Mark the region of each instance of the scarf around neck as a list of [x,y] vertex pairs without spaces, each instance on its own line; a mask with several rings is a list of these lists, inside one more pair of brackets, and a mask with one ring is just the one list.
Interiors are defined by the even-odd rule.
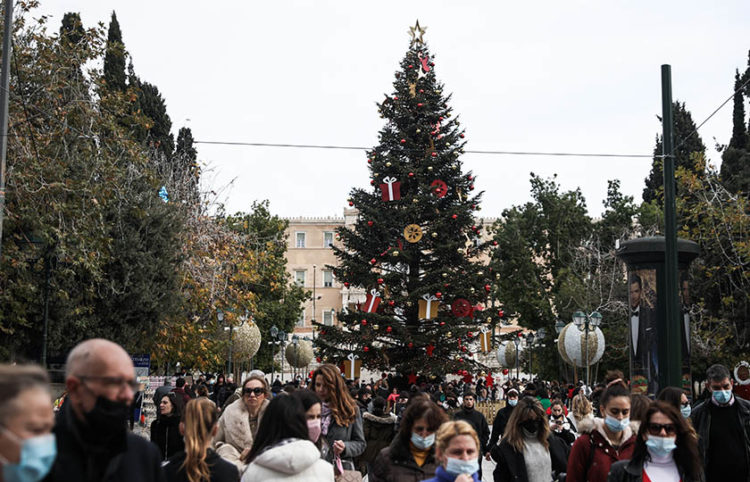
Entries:
[[328,432],[328,430],[332,420],[332,412],[330,407],[327,402],[323,402],[321,406],[321,434],[325,436]]

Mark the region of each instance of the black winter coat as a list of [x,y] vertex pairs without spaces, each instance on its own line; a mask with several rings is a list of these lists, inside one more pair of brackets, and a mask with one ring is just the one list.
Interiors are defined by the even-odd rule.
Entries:
[[503,434],[508,421],[512,413],[514,407],[506,403],[506,406],[498,410],[493,423],[491,437],[488,446],[488,450],[491,450],[497,443],[500,438]]
[[368,478],[369,482],[417,482],[435,477],[435,473],[439,465],[434,457],[434,444],[422,467],[418,466],[410,450],[408,443],[405,445],[399,436],[395,436],[389,447],[382,449],[372,465],[371,470],[368,474]]
[[454,415],[454,420],[462,420],[470,423],[477,433],[480,443],[480,453],[483,454],[488,450],[488,442],[490,434],[489,427],[486,419],[483,414],[475,409],[470,410],[466,410],[462,408],[457,411]]
[[[494,452],[493,457],[498,462],[493,474],[495,482],[508,482],[512,481],[521,482],[528,482],[526,467],[523,453],[517,452],[504,438]],[[561,474],[565,473],[567,469],[567,463],[570,447],[566,445],[564,441],[558,437],[550,435],[548,439],[552,470],[556,480],[565,480],[559,478]]]
[[161,416],[152,422],[150,430],[150,439],[159,449],[162,460],[166,460],[184,449],[184,440],[179,431],[180,418],[176,416]]
[[365,464],[372,463],[383,448],[388,447],[393,439],[396,432],[396,425],[397,417],[391,413],[385,414],[380,417],[368,412],[363,413],[363,431],[366,443],[366,447],[362,455],[358,458],[357,465],[360,471],[365,467]]
[[146,482],[166,482],[161,467],[159,452],[156,446],[142,437],[125,431],[122,436],[98,441],[85,441],[82,434],[85,428],[75,417],[70,404],[65,404],[65,408],[59,411],[53,432],[56,436],[57,457],[50,472],[44,480],[46,482],[129,482],[133,481]]
[[[223,459],[212,450],[210,448],[207,453],[206,460],[210,473],[210,482],[239,482],[240,476],[238,469],[235,465]],[[183,466],[186,456],[184,450],[171,457],[164,467],[167,482],[189,482]]]
[[[643,466],[644,462],[632,459],[619,461],[612,465],[606,482],[642,482]],[[704,478],[696,479],[688,478],[678,465],[678,470],[681,482],[701,482]]]

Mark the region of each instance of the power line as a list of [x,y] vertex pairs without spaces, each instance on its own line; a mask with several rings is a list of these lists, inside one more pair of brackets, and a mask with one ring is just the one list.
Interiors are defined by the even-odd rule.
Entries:
[[[519,155],[542,156],[592,157],[637,158],[651,158],[656,157],[651,154],[628,154],[606,153],[586,153],[552,152],[516,151],[490,150],[465,150],[464,153],[469,154],[494,155]],[[322,149],[345,150],[360,150],[367,151],[372,150],[372,147],[355,146],[304,144],[278,143],[247,142],[237,141],[208,141],[194,140],[195,144],[259,147],[295,148],[298,149]]]

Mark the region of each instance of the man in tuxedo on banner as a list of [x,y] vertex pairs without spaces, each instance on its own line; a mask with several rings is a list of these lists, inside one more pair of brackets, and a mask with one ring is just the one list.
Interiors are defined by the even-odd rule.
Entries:
[[650,356],[656,345],[656,329],[653,309],[649,308],[644,299],[642,281],[639,275],[631,274],[629,281],[631,356],[633,361],[634,371],[643,373],[653,380],[658,372],[658,365],[655,356]]

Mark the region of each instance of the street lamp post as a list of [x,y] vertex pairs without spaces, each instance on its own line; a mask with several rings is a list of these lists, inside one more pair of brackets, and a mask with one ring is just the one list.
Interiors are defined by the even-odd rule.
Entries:
[[271,341],[268,343],[271,345],[272,353],[272,358],[271,363],[272,373],[271,384],[273,384],[275,377],[274,378],[275,370],[275,347],[276,341],[279,331],[277,327],[274,324],[270,329]]
[[[555,331],[558,336],[558,339],[555,339],[555,343],[558,343],[560,334],[565,326],[565,324],[562,320],[558,319],[555,324]],[[558,364],[558,376],[560,376],[562,371],[562,364],[560,355],[559,350],[555,350],[557,354]],[[567,378],[567,373],[565,375]]]
[[313,268],[313,303],[311,321],[313,326],[314,326],[316,319],[316,297],[316,269],[317,267],[314,263]]
[[281,380],[283,383],[284,371],[284,350],[287,334],[284,330],[280,330],[278,336],[280,346],[281,360]]
[[529,375],[532,380],[533,378],[533,354],[534,342],[539,346],[545,347],[540,343],[546,336],[546,328],[541,328],[537,330],[536,334],[530,333],[527,337],[527,345],[529,349]]
[[515,352],[516,360],[516,377],[517,381],[520,377],[519,370],[519,358],[520,360],[519,351],[519,347],[521,342],[519,337],[517,336],[513,339],[516,349],[516,354]]
[[299,338],[296,334],[292,336],[292,343],[294,347],[294,360],[295,360],[293,368],[294,368],[293,372],[293,376],[296,381],[297,370],[298,360],[298,352]]
[[589,388],[590,386],[590,362],[589,364],[590,356],[590,349],[588,341],[589,333],[590,331],[594,331],[601,323],[602,315],[595,311],[588,315],[581,311],[576,311],[573,316],[573,321],[580,331],[585,332],[585,337],[584,344],[585,342],[586,371],[586,383]]

